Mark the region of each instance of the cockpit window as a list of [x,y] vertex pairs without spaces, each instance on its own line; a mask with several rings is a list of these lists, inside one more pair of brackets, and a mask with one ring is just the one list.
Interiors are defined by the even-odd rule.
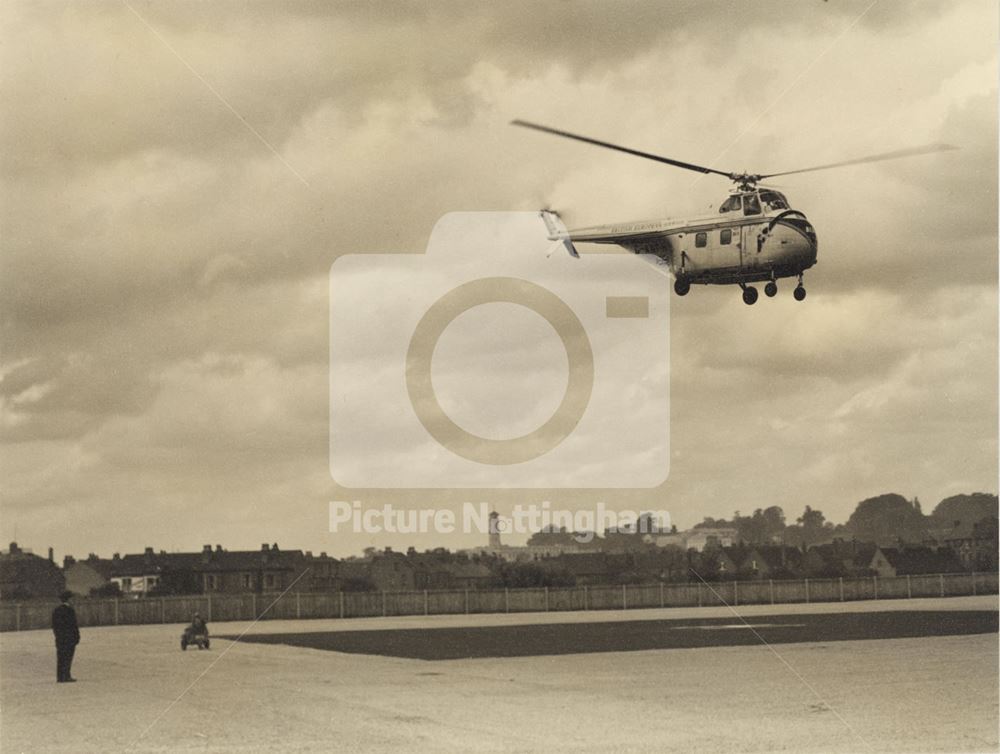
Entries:
[[759,194],[761,202],[763,203],[766,210],[784,210],[789,208],[787,201],[783,195],[778,192],[769,190],[762,190]]
[[756,194],[745,194],[744,211],[744,215],[755,215],[761,213],[760,203]]
[[732,195],[720,206],[719,211],[721,213],[736,211],[741,210],[741,197],[738,195]]

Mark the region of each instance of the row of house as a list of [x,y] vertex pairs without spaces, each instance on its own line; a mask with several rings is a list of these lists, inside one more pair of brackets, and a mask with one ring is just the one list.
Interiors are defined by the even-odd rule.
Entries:
[[555,583],[584,585],[659,581],[680,582],[704,579],[771,578],[775,579],[826,578],[875,574],[884,577],[974,570],[979,564],[963,558],[962,551],[949,547],[906,546],[888,547],[840,540],[803,549],[781,545],[746,546],[707,541],[701,551],[676,547],[655,547],[629,553],[581,552],[532,553],[530,557],[507,557],[497,538],[473,557],[441,550],[426,553],[382,551],[369,553],[366,557],[341,560],[298,550],[281,550],[277,544],[262,544],[260,550],[234,551],[206,544],[200,552],[170,553],[147,547],[144,552],[101,558],[93,554],[79,560],[67,555],[59,569],[50,550],[46,559],[12,544],[0,554],[0,599],[52,598],[65,588],[79,595],[124,595],[137,597],[170,594],[239,593],[360,591],[397,591],[488,588],[502,584],[504,569],[528,562]]
[[566,554],[534,562],[541,568],[554,575],[567,576],[577,585],[644,583],[655,581],[681,582],[698,580],[830,578],[875,575],[886,577],[934,573],[955,573],[967,570],[956,553],[948,548],[913,547],[891,548],[853,542],[838,541],[833,543],[811,547],[806,550],[782,545],[750,546],[732,545],[685,551],[679,549],[628,553],[604,553]]
[[882,577],[940,573],[955,573],[969,570],[956,552],[948,547],[911,546],[883,547],[871,544],[838,540],[834,542],[802,549],[781,545],[749,547],[743,546],[723,547],[711,552],[711,557],[702,559],[715,567],[708,572],[719,577],[781,578],[832,578],[848,576],[875,575]]

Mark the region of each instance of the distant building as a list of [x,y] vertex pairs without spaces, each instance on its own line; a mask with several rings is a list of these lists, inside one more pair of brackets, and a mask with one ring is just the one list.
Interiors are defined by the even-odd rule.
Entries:
[[964,570],[962,562],[954,551],[948,548],[935,548],[921,546],[896,548],[882,547],[876,549],[870,564],[871,570],[883,577],[890,577],[908,575],[937,574],[957,573]]
[[741,564],[741,568],[744,572],[759,578],[798,578],[804,574],[804,553],[799,548],[782,545],[764,545],[752,547]]
[[998,568],[998,539],[997,518],[991,517],[976,523],[960,523],[948,532],[944,538],[945,545],[955,552],[967,570],[994,571]]
[[125,596],[140,597],[155,594],[255,593],[282,591],[294,584],[298,591],[324,590],[336,581],[330,573],[336,561],[323,555],[318,558],[306,557],[301,550],[281,551],[278,546],[264,543],[259,551],[227,551],[220,546],[205,545],[200,552],[166,553],[147,546],[142,554],[115,554],[109,559],[102,559],[92,554],[85,560],[77,561],[70,557],[65,558],[64,566],[70,589],[78,594],[86,594],[109,583],[115,584]]
[[510,546],[502,543],[499,525],[499,514],[495,511],[490,513],[488,544],[484,547],[477,547],[458,551],[470,557],[477,555],[495,557],[510,562],[518,562],[557,557],[564,554],[592,552],[593,548],[577,542],[561,542],[539,545]]
[[64,557],[63,567],[66,589],[80,596],[87,596],[111,583],[112,561],[108,559],[102,559],[91,552],[87,559],[78,561],[70,555]]
[[35,555],[29,550],[23,550],[15,542],[11,542],[7,550],[0,552],[0,600],[16,600],[36,598],[56,598],[65,588],[65,581],[63,573],[55,563],[53,551],[50,547],[47,559]]
[[871,562],[877,548],[875,544],[837,539],[830,543],[814,545],[807,549],[804,559],[805,575],[809,577],[830,578],[859,575],[867,575],[871,569]]
[[739,543],[740,539],[738,530],[730,527],[699,527],[680,532],[660,533],[643,536],[643,541],[661,548],[670,547],[678,547],[684,549],[693,549],[700,552],[706,549],[730,547]]
[[684,533],[685,548],[702,551],[707,548],[718,547],[723,548],[733,546],[739,542],[739,533],[735,528],[717,527],[703,527],[691,529]]

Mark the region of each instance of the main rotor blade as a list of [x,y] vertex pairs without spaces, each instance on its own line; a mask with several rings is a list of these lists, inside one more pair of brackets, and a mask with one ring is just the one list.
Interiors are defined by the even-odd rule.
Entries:
[[817,171],[846,166],[890,160],[959,149],[952,145],[937,143],[885,153],[844,161],[795,170],[762,175],[757,178],[761,179]]
[[732,174],[706,167],[680,161],[598,140],[537,124],[516,119],[511,124],[571,139],[641,157],[677,167],[706,174],[712,173],[731,178]]

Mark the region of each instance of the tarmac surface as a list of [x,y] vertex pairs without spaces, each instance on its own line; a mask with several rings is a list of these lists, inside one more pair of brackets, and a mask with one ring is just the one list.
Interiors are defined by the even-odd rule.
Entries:
[[278,644],[342,652],[391,656],[427,660],[447,660],[490,657],[514,657],[687,648],[841,641],[998,633],[998,614],[994,611],[894,611],[883,612],[764,615],[741,621],[731,615],[719,618],[642,620],[584,623],[556,623],[514,626],[472,626],[449,628],[378,629],[374,630],[276,633],[219,636],[223,639],[269,644]]
[[671,635],[746,634],[749,630],[705,626],[778,623],[788,631],[800,624],[858,620],[907,624],[918,611],[935,623],[959,627],[983,620],[975,613],[997,611],[997,597],[982,597],[800,605],[503,615],[470,615],[214,624],[211,650],[179,650],[180,624],[84,628],[73,669],[78,684],[55,684],[53,636],[47,630],[0,634],[0,748],[3,752],[180,751],[229,752],[286,751],[617,752],[981,752],[998,750],[998,636],[994,633],[768,644],[595,652],[427,661],[380,654],[364,654],[221,639],[222,635],[379,633],[385,639],[401,630],[445,637],[433,630],[503,629],[572,635],[573,631],[627,637],[635,625],[651,623]]

